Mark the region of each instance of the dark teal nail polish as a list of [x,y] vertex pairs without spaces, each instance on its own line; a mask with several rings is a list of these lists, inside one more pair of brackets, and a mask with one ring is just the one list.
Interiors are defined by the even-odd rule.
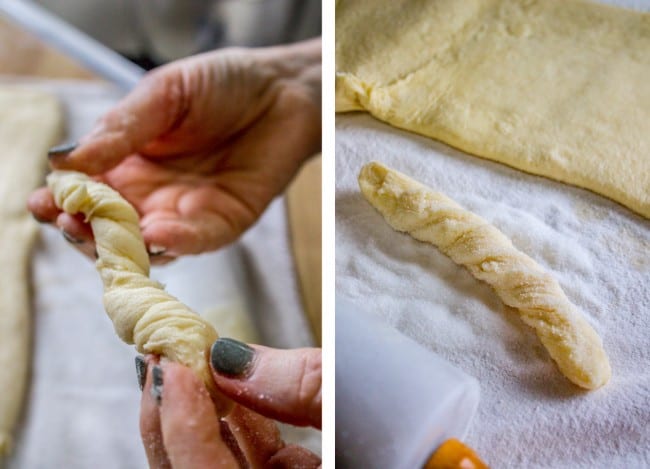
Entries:
[[56,146],[49,149],[48,154],[48,158],[53,158],[59,156],[66,155],[70,153],[76,149],[78,145],[75,141],[71,143],[68,143]]
[[135,362],[138,384],[141,391],[143,390],[146,378],[147,366],[146,362],[143,356],[139,355],[135,357]]
[[163,387],[163,371],[161,367],[156,364],[152,369],[152,380],[151,395],[155,400],[158,405],[160,405],[162,397]]
[[242,342],[228,338],[219,338],[213,345],[211,349],[211,362],[214,369],[221,374],[231,376],[240,376],[245,374],[249,369],[253,361],[255,353],[254,349]]
[[64,230],[61,230],[63,236],[65,240],[73,244],[82,244],[84,241],[80,239],[76,238],[72,236]]

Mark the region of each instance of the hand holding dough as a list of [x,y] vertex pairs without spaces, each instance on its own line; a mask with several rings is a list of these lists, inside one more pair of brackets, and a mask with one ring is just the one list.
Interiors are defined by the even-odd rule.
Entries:
[[489,284],[506,305],[516,308],[524,322],[535,329],[538,336],[564,375],[574,383],[586,389],[597,389],[610,379],[611,369],[600,338],[563,292],[557,281],[532,259],[515,248],[508,238],[482,218],[464,209],[447,197],[398,172],[377,163],[370,163],[362,168],[359,177],[359,185],[364,196],[383,216],[394,229],[408,233],[415,239],[433,244],[458,264],[465,266],[476,278]]
[[[71,171],[55,171],[48,176],[47,183],[52,191],[57,207],[70,214],[83,213],[91,225],[95,240],[98,257],[96,264],[104,285],[104,305],[119,337],[127,343],[134,344],[140,353],[158,354],[192,368],[206,384],[211,394],[218,396],[206,357],[207,350],[218,337],[213,327],[201,317],[165,291],[161,285],[149,278],[149,258],[140,232],[138,215],[133,207],[114,190],[106,185],[94,181],[84,174]],[[228,405],[224,399],[219,399],[220,411],[227,411]]]

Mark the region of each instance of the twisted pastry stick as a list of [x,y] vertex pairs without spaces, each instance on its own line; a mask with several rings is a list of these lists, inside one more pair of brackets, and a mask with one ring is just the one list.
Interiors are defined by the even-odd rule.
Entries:
[[398,172],[377,163],[369,163],[360,170],[359,185],[364,196],[384,217],[391,226],[398,231],[409,233],[415,239],[433,244],[458,264],[465,266],[476,278],[489,284],[506,305],[517,308],[523,321],[535,329],[538,336],[564,375],[575,384],[587,389],[594,389],[606,384],[611,374],[610,366],[599,336],[570,302],[555,279],[533,260],[516,249],[508,238],[482,218],[466,210],[447,197]]
[[229,403],[216,391],[205,353],[218,336],[212,325],[164,290],[162,285],[148,277],[150,265],[148,256],[139,227],[139,218],[134,208],[115,191],[106,185],[94,181],[84,174],[72,171],[55,171],[47,177],[48,186],[52,190],[57,207],[70,214],[83,213],[91,225],[95,240],[98,257],[96,265],[104,285],[103,301],[106,311],[113,323],[117,334],[124,342],[135,345],[140,353],[159,354],[189,367],[205,382],[221,413],[225,413],[229,408]]

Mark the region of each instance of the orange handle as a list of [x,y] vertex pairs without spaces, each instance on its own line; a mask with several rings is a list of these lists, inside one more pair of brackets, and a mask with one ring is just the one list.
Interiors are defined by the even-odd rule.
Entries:
[[424,467],[424,469],[490,469],[487,465],[483,463],[474,451],[456,439],[449,439],[442,444],[433,454]]

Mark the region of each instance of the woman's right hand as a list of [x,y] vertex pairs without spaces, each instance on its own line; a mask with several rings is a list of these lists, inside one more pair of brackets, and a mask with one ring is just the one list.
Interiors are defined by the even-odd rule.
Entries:
[[[203,54],[166,65],[149,73],[131,93],[99,121],[94,130],[70,153],[54,154],[51,159],[52,168],[82,171],[115,188],[133,205],[140,215],[143,236],[153,261],[164,262],[181,255],[214,250],[234,240],[257,219],[273,198],[282,192],[305,160],[319,150],[321,133],[320,112],[320,39],[293,45],[261,49],[229,49]],[[50,190],[42,187],[30,196],[28,206],[38,220],[56,224],[82,252],[93,256],[94,246],[91,229],[81,218],[62,213],[55,205]]]

